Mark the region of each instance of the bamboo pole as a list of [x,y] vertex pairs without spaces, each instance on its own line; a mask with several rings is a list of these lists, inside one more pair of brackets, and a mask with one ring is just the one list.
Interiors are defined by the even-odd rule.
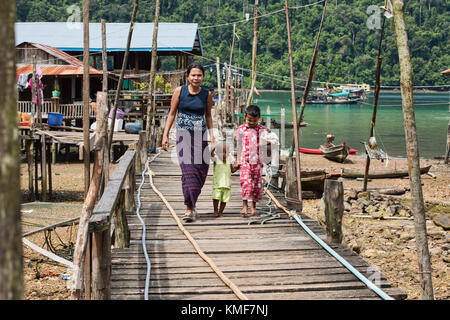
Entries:
[[[297,129],[299,128],[303,120],[304,108],[305,110],[307,96],[309,92],[314,74],[315,64],[316,66],[316,60],[318,52],[318,45],[325,17],[327,5],[327,0],[325,0],[324,6],[322,14],[321,21],[316,39],[315,47],[312,59],[309,70],[308,78],[306,83],[301,101],[301,106],[300,115],[297,122]],[[290,149],[289,155],[292,156],[295,142],[294,140]],[[292,99],[293,99],[295,104],[295,95]],[[298,129],[293,130],[298,133]],[[295,117],[293,121],[295,124]],[[296,150],[298,150],[298,146]]]
[[[297,189],[299,205],[299,210],[302,211],[302,194],[301,190],[300,161],[300,156],[298,138],[298,125],[295,119],[297,119],[296,107],[294,75],[293,67],[292,48],[291,41],[290,22],[289,17],[288,4],[287,0],[285,0],[285,6],[286,22],[288,39],[289,57],[290,72],[291,84],[291,96],[293,119],[294,119],[293,123],[294,129],[293,135],[295,151],[296,155],[295,160],[296,175],[297,185]],[[292,156],[293,152],[292,153],[290,156]]]
[[[155,76],[156,72],[157,44],[157,39],[159,23],[160,5],[160,0],[156,0],[155,9],[155,18],[153,32],[152,45],[151,66],[149,82],[149,95],[147,109],[146,135],[146,140],[145,142],[147,147],[150,147],[150,138],[153,138],[154,136],[150,131],[156,130],[155,125],[155,118],[156,114],[154,97],[155,93]],[[151,114],[153,116],[150,118]]]
[[[106,28],[106,22],[103,18],[101,21],[102,28],[101,33],[102,31],[102,59],[103,79],[102,88],[103,92],[108,92],[108,81],[107,58],[107,51]],[[102,181],[100,194],[102,194],[109,180],[110,162],[110,154],[108,146],[108,142],[104,147],[103,154],[103,162]],[[107,108],[109,113],[109,102],[107,97]],[[105,121],[107,122],[107,118]]]
[[11,0],[0,1],[0,37],[3,43],[0,49],[0,68],[3,72],[0,82],[0,210],[0,300],[16,300],[23,299],[24,288],[23,277],[22,236],[20,206],[21,199],[20,192],[20,169],[17,122],[17,97],[16,74],[16,53],[14,35],[14,29],[16,2]]
[[258,33],[258,10],[257,8],[258,4],[258,0],[255,0],[254,9],[254,36],[253,40],[252,57],[252,79],[251,86],[246,106],[248,107],[252,102],[252,99],[256,81],[256,71],[257,67],[256,60],[257,49]]
[[404,120],[406,147],[408,156],[408,162],[410,185],[412,201],[412,211],[414,219],[419,275],[422,291],[422,299],[433,300],[434,298],[432,282],[432,273],[426,228],[425,212],[420,173],[420,166],[419,153],[414,110],[413,87],[413,73],[409,49],[404,12],[404,4],[403,0],[393,0],[394,20],[398,51],[400,68],[400,82],[402,98],[402,104]]
[[222,102],[221,85],[220,68],[220,58],[218,57],[216,57],[216,63],[217,77],[218,95],[218,103],[220,107]]
[[43,133],[41,136],[41,190],[41,201],[46,202],[47,200],[47,164],[46,143],[46,137]]
[[[385,21],[386,17],[383,16],[382,26],[380,34],[379,44],[378,51],[377,68],[376,73],[376,80],[374,98],[374,105],[371,123],[370,138],[374,136],[374,130],[376,119],[378,101],[380,89],[380,79],[382,60],[381,53],[383,36],[384,34]],[[368,176],[370,165],[371,160],[366,149],[366,156],[367,154],[365,172],[364,176],[363,191],[367,191]]]
[[89,90],[90,92],[89,79],[89,0],[83,0],[83,9],[84,37],[83,66],[83,150],[84,172],[84,195],[86,196],[89,188],[90,178],[90,146],[89,123],[90,119],[89,114]]
[[107,92],[108,88],[108,80],[107,59],[107,52],[106,31],[106,22],[103,18],[101,21],[102,45],[102,63],[103,75],[102,90],[103,92]]
[[112,114],[111,124],[107,142],[107,149],[109,153],[112,145],[114,130],[116,113],[117,113],[117,106],[121,89],[123,82],[125,72],[128,61],[130,47],[137,13],[139,2],[138,0],[134,0],[133,10],[130,25],[127,41],[126,51],[125,52],[121,71],[113,105]]
[[312,82],[313,79],[316,62],[318,51],[318,46],[323,25],[325,18],[327,6],[327,0],[325,0],[324,6],[322,14],[321,21],[316,39],[315,47],[309,71],[308,77],[303,94],[301,101],[301,105],[300,116],[297,124],[298,128],[303,120],[304,108],[305,110],[307,96],[309,92]]

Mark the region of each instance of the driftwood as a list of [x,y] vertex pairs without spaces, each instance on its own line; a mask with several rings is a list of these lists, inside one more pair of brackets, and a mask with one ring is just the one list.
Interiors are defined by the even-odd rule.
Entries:
[[[375,191],[383,195],[402,195],[406,193],[404,192],[410,191],[410,188],[404,187],[405,188],[401,188],[377,187],[371,187],[366,190],[367,191]],[[356,192],[362,192],[363,190],[363,188],[355,188]]]
[[[387,178],[397,178],[406,177],[410,175],[408,169],[401,170],[391,169],[380,169],[369,172],[368,177],[372,179]],[[342,177],[347,178],[364,178],[364,170],[359,169],[344,168],[342,171]],[[430,169],[432,165],[428,165],[420,168],[420,174],[427,174]]]

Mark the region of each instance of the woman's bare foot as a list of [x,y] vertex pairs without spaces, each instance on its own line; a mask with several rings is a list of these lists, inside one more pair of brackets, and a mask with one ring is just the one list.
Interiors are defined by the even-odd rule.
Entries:
[[247,200],[243,200],[243,206],[241,211],[240,212],[241,216],[243,217],[247,217],[248,211],[248,204]]
[[213,214],[214,217],[219,217],[220,216],[218,211],[215,210]]
[[251,212],[251,216],[258,216],[260,213],[255,209],[257,208],[252,208],[250,210]]

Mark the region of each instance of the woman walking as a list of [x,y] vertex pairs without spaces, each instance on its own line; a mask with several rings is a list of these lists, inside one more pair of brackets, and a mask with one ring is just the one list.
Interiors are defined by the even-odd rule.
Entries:
[[189,84],[176,88],[172,96],[171,105],[162,141],[162,149],[167,151],[169,147],[169,132],[176,117],[176,142],[178,158],[182,173],[181,181],[186,209],[185,213],[182,218],[187,222],[191,222],[198,218],[198,213],[196,209],[196,203],[207,176],[209,168],[210,157],[210,153],[208,145],[208,133],[211,144],[215,144],[212,121],[211,112],[213,97],[207,88],[201,86],[204,76],[204,67],[200,64],[195,62],[187,67],[187,79]]

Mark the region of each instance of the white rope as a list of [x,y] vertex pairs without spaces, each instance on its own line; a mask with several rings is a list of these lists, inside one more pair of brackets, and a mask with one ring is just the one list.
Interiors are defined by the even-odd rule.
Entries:
[[142,225],[142,245],[144,253],[145,258],[147,263],[147,268],[145,284],[144,295],[144,299],[148,301],[148,295],[150,278],[151,268],[151,263],[147,252],[146,243],[146,229],[144,221],[140,215],[141,203],[141,189],[145,182],[145,175],[149,169],[149,164],[153,161],[160,155],[161,151],[159,150],[157,154],[150,161],[146,162],[144,171],[142,172],[141,179],[142,180],[139,186],[137,193],[137,204],[136,213]]

